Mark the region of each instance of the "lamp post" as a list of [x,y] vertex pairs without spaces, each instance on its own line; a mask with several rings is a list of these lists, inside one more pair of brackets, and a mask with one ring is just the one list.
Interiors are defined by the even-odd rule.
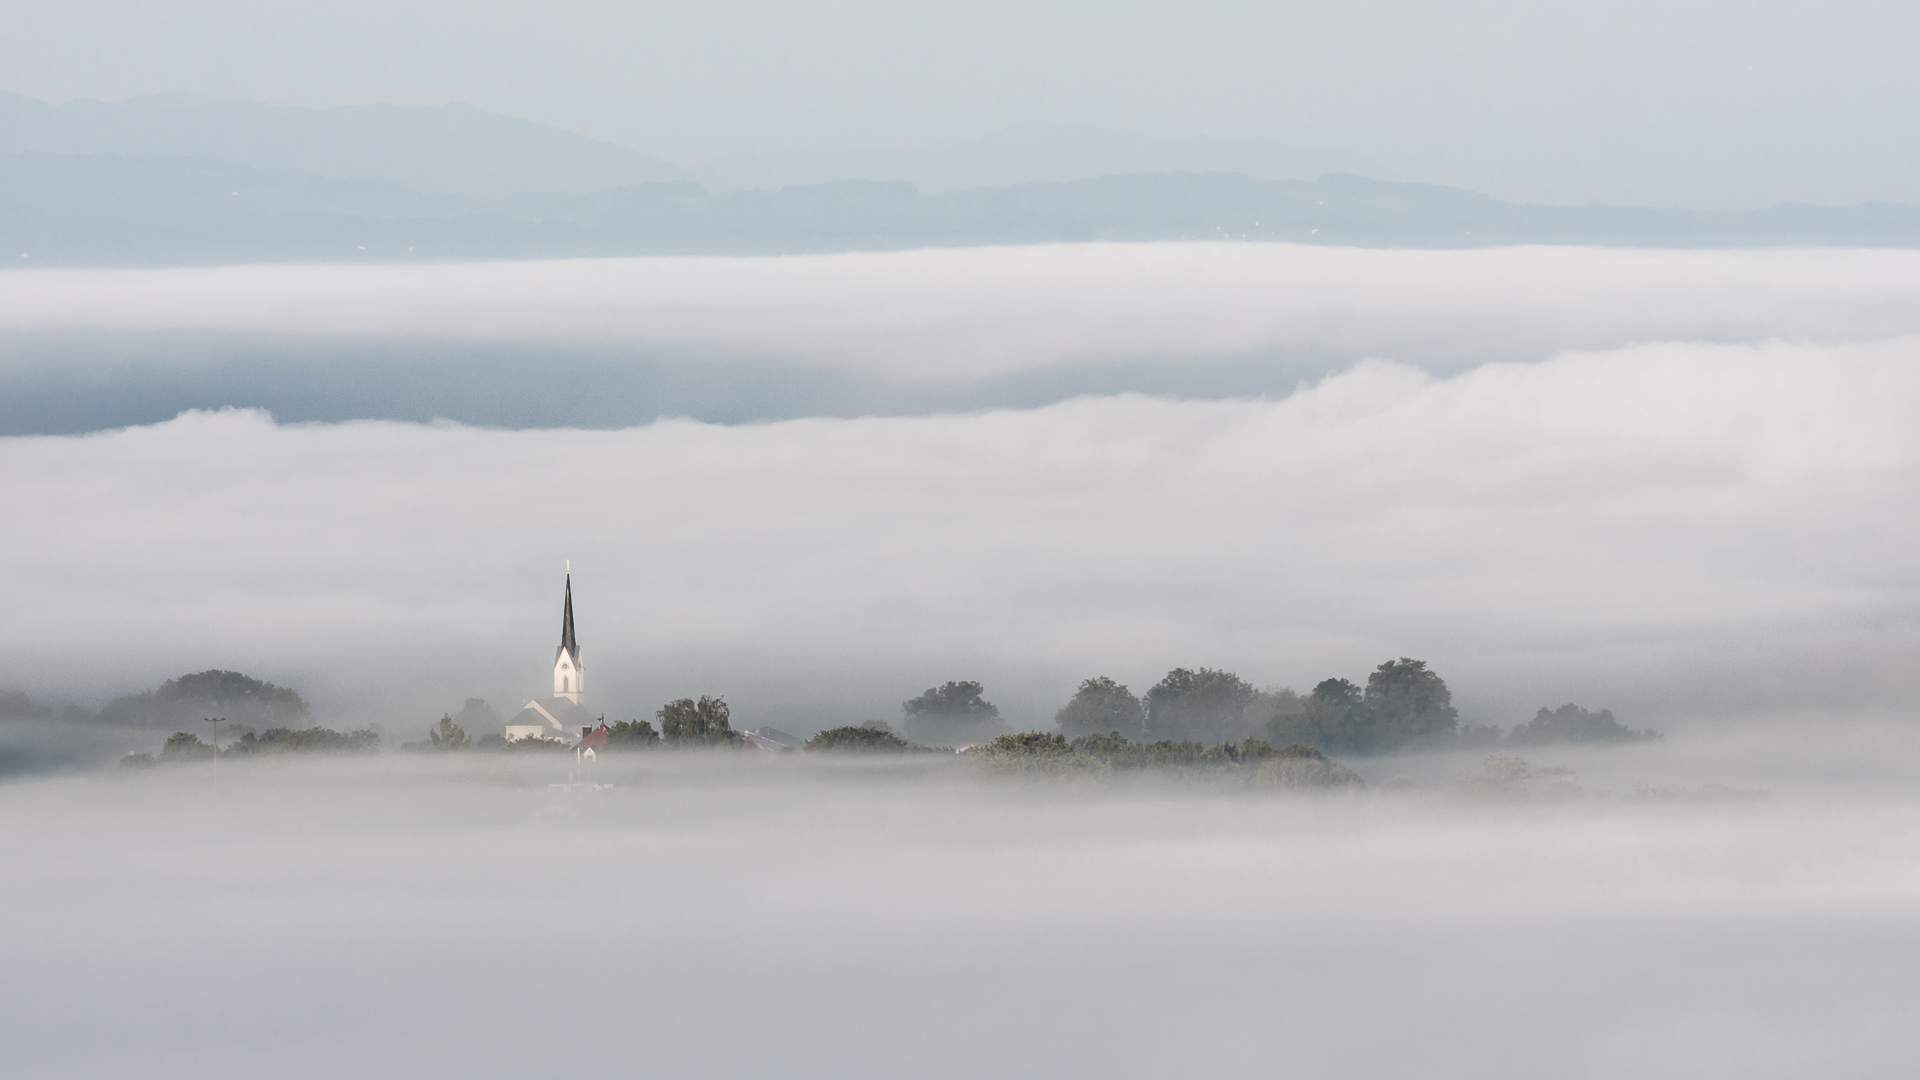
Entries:
[[225,718],[203,718],[203,721],[213,724],[213,748],[217,759],[219,753],[218,740],[218,726]]

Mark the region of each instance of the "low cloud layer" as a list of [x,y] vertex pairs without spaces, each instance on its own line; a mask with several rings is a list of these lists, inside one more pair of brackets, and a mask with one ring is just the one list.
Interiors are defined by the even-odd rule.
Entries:
[[[1707,805],[1580,800],[1568,805],[1479,805],[1443,798],[1208,797],[1178,790],[1061,790],[786,760],[699,763],[665,753],[627,770],[603,761],[614,790],[567,797],[545,787],[564,765],[406,759],[295,768],[241,764],[0,785],[0,814],[28,826],[0,833],[9,914],[27,931],[0,938],[0,961],[26,992],[0,1018],[12,1073],[26,1076],[499,1075],[556,1072],[730,1075],[1167,1077],[1388,1076],[1743,1078],[1900,1075],[1914,1008],[1912,801],[1776,788],[1772,799]],[[1878,744],[1885,761],[1911,761],[1911,740]]]
[[671,696],[727,693],[741,721],[789,726],[893,716],[901,699],[944,678],[980,678],[1016,725],[1043,725],[1079,678],[1106,673],[1143,688],[1172,666],[1229,666],[1254,681],[1304,686],[1403,654],[1426,658],[1451,680],[1468,718],[1507,724],[1561,700],[1613,707],[1635,723],[1792,708],[1875,708],[1912,700],[1920,569],[1913,553],[1920,459],[1920,343],[1906,339],[1858,345],[1652,346],[1482,367],[1444,380],[1403,365],[1370,362],[1282,400],[1175,401],[1134,396],[1084,398],[1041,409],[897,419],[811,420],[729,427],[670,421],[621,431],[507,431],[390,423],[278,427],[261,413],[224,412],[87,437],[0,441],[0,497],[15,510],[1,557],[14,597],[0,616],[1,677],[47,700],[97,700],[203,666],[234,667],[302,690],[330,711],[407,724],[473,693],[501,700],[540,691],[557,634],[560,564],[573,559],[591,695],[611,715],[643,715]]
[[[205,269],[10,272],[0,302],[0,322],[16,370],[34,366],[61,335],[232,335],[261,340],[369,340],[523,346],[546,357],[569,348],[612,345],[636,356],[772,360],[899,379],[961,382],[1049,368],[1172,360],[1195,365],[1279,352],[1332,358],[1336,368],[1371,355],[1450,372],[1491,360],[1532,360],[1569,348],[1609,348],[1646,341],[1858,341],[1920,332],[1920,252],[1855,250],[1669,251],[1620,249],[1512,248],[1460,251],[1359,250],[1270,244],[1181,243],[968,249],[761,259],[671,258],[367,267],[270,266]],[[141,349],[119,338],[100,355],[139,358]]]

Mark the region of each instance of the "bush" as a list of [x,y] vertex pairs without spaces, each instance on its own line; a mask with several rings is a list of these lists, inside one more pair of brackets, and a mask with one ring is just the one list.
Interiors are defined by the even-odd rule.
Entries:
[[821,731],[805,742],[804,749],[808,751],[842,753],[905,753],[916,749],[913,744],[886,730],[863,726],[845,726]]
[[650,721],[632,720],[615,723],[609,727],[605,749],[622,751],[655,748],[661,743],[661,737]]
[[1046,756],[1070,754],[1072,750],[1066,740],[1059,734],[1038,732],[1028,732],[1015,734],[1000,734],[981,747],[974,748],[976,753],[991,756]]
[[1056,734],[1035,732],[1001,736],[968,752],[972,757],[1000,770],[1057,774],[1099,774],[1160,772],[1191,777],[1210,777],[1266,788],[1354,788],[1365,786],[1357,774],[1310,745],[1294,744],[1277,749],[1265,741],[1249,738],[1237,743],[1224,742],[1208,745],[1195,741],[1134,742],[1115,732],[1082,736],[1069,742]]
[[368,729],[345,733],[321,727],[302,729],[272,728],[257,737],[250,731],[231,744],[224,753],[235,756],[250,756],[266,754],[305,753],[331,753],[370,754],[378,751],[380,739],[378,734]]
[[504,740],[499,749],[511,753],[541,753],[568,752],[572,745],[562,738],[549,738],[538,735],[528,735],[514,740]]
[[1574,773],[1565,766],[1536,767],[1522,757],[1495,753],[1484,758],[1480,773],[1465,773],[1456,777],[1450,789],[1455,795],[1509,800],[1578,798],[1583,792]]
[[176,732],[168,737],[157,759],[161,763],[176,763],[214,759],[218,756],[216,748],[202,741],[196,734],[188,732]]

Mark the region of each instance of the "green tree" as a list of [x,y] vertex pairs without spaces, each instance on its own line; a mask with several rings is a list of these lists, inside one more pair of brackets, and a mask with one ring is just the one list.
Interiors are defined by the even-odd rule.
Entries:
[[1533,720],[1515,727],[1508,737],[1512,744],[1521,746],[1566,743],[1606,744],[1660,739],[1660,735],[1652,730],[1636,731],[1619,723],[1609,709],[1591,712],[1571,702],[1553,710],[1541,707]]
[[497,731],[503,726],[503,719],[498,712],[483,699],[470,697],[464,700],[462,709],[453,714],[454,721],[469,730]]
[[1048,756],[1072,754],[1069,742],[1057,733],[1034,732],[1000,734],[978,749],[979,753],[989,756]]
[[659,745],[661,737],[650,721],[642,720],[621,721],[609,726],[606,745],[608,750],[627,750],[650,749]]
[[838,727],[821,731],[806,741],[803,748],[809,751],[848,753],[900,753],[912,750],[912,744],[887,730],[862,725]]
[[1334,753],[1367,753],[1375,747],[1372,717],[1367,707],[1360,687],[1344,679],[1327,679],[1318,684],[1296,712],[1278,712],[1267,721],[1268,742],[1279,745],[1298,743],[1318,747]]
[[1145,713],[1141,702],[1127,687],[1105,676],[1084,680],[1070,701],[1056,713],[1055,721],[1060,733],[1070,740],[1082,735],[1116,731],[1138,733],[1145,727]]
[[679,699],[666,705],[656,712],[666,744],[677,746],[708,746],[727,745],[735,742],[736,736],[730,724],[730,709],[721,697],[703,696],[698,699]]
[[444,714],[436,727],[428,729],[428,735],[432,749],[443,752],[470,749],[472,741],[465,729],[454,720],[451,714]]
[[196,734],[188,732],[176,732],[168,737],[158,757],[159,762],[170,763],[210,760],[218,756],[216,748],[202,741]]
[[973,742],[991,735],[1003,727],[998,707],[983,698],[983,685],[975,681],[950,681],[939,687],[930,688],[918,696],[902,703],[903,725],[914,741],[928,745],[954,745]]
[[1425,662],[1403,657],[1382,663],[1368,678],[1364,699],[1374,726],[1375,749],[1384,751],[1398,749],[1416,743],[1429,742],[1456,733],[1458,713],[1452,706],[1450,692],[1442,679],[1427,668]]
[[207,716],[220,716],[234,724],[293,727],[309,720],[309,705],[294,691],[232,671],[214,669],[180,676],[147,693],[119,697],[104,707],[98,717],[101,722],[135,726],[155,726],[179,723],[196,723]]
[[0,691],[0,718],[17,719],[43,719],[52,717],[55,711],[51,708],[36,704],[29,695],[17,690]]
[[296,753],[343,753],[368,754],[378,752],[379,734],[368,729],[345,733],[317,726],[303,729],[272,728],[257,736],[249,731],[229,746],[227,753],[238,756]]
[[1247,714],[1259,694],[1254,687],[1232,672],[1203,668],[1196,671],[1177,667],[1144,695],[1148,729],[1159,740],[1236,741],[1254,733],[1255,722]]

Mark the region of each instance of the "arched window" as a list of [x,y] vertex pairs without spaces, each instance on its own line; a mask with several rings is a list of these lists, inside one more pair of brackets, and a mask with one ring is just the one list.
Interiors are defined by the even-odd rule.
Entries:
[[567,692],[571,692],[570,679],[569,677],[563,676],[563,693]]

